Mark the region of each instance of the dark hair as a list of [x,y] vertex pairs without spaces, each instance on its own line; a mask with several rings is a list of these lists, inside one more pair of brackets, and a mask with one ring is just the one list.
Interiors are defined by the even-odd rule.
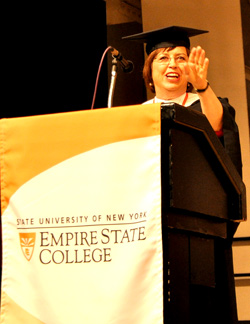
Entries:
[[[150,53],[146,60],[144,64],[143,72],[143,76],[146,87],[148,87],[151,91],[151,92],[155,93],[155,88],[153,83],[152,72],[152,65],[153,61],[158,54],[166,50],[169,51],[175,48],[176,47],[169,47],[167,48],[163,48],[157,49]],[[193,89],[193,87],[191,83],[188,83],[187,88],[187,92],[191,92]],[[186,47],[187,53],[188,57],[190,53],[190,50],[187,48]]]

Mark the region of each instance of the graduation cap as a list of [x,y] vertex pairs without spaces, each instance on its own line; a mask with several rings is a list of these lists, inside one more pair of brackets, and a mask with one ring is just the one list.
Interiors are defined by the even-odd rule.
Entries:
[[191,28],[176,26],[172,26],[140,33],[128,36],[121,38],[123,39],[141,42],[147,44],[146,49],[147,54],[149,54],[153,51],[159,48],[165,48],[170,47],[183,46],[190,49],[190,42],[189,37],[196,36],[207,32],[209,31],[195,29]]

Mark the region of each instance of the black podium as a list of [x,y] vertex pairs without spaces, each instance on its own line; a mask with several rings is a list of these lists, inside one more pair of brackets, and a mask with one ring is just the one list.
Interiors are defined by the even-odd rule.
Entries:
[[204,115],[193,110],[174,104],[163,104],[162,110],[162,221],[164,264],[164,323],[176,324],[197,323],[237,323],[237,317],[231,244],[234,233],[239,223],[246,218],[246,196],[244,184],[218,138]]

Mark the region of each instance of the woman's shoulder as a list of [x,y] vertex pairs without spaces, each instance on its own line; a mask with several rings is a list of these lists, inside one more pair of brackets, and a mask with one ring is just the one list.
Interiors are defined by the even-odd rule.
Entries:
[[189,92],[188,94],[188,98],[186,102],[185,106],[187,106],[187,107],[191,105],[195,102],[199,100],[199,96],[195,93]]

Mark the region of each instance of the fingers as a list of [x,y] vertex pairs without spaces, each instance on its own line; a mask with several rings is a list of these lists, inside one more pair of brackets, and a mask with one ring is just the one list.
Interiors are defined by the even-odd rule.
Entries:
[[209,61],[205,56],[205,52],[199,45],[198,47],[194,47],[191,51],[189,58],[189,63],[195,64],[198,67],[203,68],[207,68],[208,66]]
[[209,59],[207,58],[205,58],[204,63],[204,70],[208,70],[209,63]]
[[197,63],[198,65],[203,67],[205,58],[205,52],[202,48],[198,47],[197,50]]
[[207,76],[209,61],[209,59],[205,57],[205,51],[199,46],[193,48],[190,53],[188,62],[184,65],[184,72],[186,77],[189,82],[191,82],[196,89],[202,89],[206,86],[207,82]]

